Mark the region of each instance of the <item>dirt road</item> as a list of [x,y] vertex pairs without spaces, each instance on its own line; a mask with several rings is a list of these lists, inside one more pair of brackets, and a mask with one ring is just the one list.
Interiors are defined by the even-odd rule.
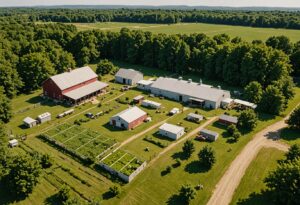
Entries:
[[210,124],[218,118],[219,117],[213,117],[208,120],[203,124],[186,135],[170,145],[162,151],[154,158],[148,163],[148,167],[150,166],[157,161],[160,157],[180,143],[186,140],[197,133],[205,127]]
[[283,151],[287,151],[289,147],[286,145],[274,140],[279,137],[279,133],[281,129],[287,126],[283,120],[272,125],[267,127],[263,130],[256,134],[252,140],[247,144],[241,152],[235,159],[232,163],[216,186],[214,191],[207,205],[227,205],[231,202],[233,195],[241,180],[244,175],[246,170],[259,151],[263,147],[273,147]]

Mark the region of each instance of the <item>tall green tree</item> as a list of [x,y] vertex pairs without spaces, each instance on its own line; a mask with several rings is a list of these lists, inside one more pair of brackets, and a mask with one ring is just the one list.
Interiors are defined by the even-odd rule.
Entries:
[[238,119],[238,126],[243,129],[251,131],[252,130],[257,126],[258,120],[257,114],[256,114],[254,110],[250,109],[245,109],[247,110],[242,111],[239,116]]
[[263,93],[262,98],[258,106],[258,108],[262,111],[270,114],[274,114],[278,115],[279,114],[284,110],[285,104],[285,98],[282,93],[277,87],[273,85],[269,85]]
[[4,94],[4,90],[3,87],[0,86],[0,123],[1,121],[5,123],[9,122],[10,118],[11,120],[12,114],[11,103],[9,98]]
[[263,91],[261,84],[256,81],[251,81],[245,88],[244,95],[246,100],[247,100],[254,103],[259,103],[262,97]]
[[294,161],[300,158],[300,145],[298,144],[293,144],[289,149],[289,150],[285,155],[287,161]]
[[293,45],[289,38],[285,36],[281,35],[282,36],[273,36],[267,39],[266,44],[267,45],[280,50],[284,51],[286,54],[290,54],[292,52],[293,46]]
[[273,171],[267,176],[265,180],[264,180],[268,188],[272,191],[273,195],[273,199],[275,199],[277,204],[285,204],[294,205],[299,204],[300,198],[299,192],[300,188],[300,182],[299,184],[300,174],[300,158],[299,158],[292,162],[282,163],[278,165],[277,169]]
[[193,142],[191,140],[187,140],[184,144],[182,148],[183,151],[185,155],[189,158],[195,150],[195,146]]
[[296,108],[292,113],[287,121],[287,122],[289,125],[290,126],[294,128],[300,129],[300,106]]
[[8,166],[9,171],[8,173],[5,177],[5,183],[8,188],[9,191],[13,194],[20,198],[22,198],[27,196],[31,193],[32,193],[34,187],[37,185],[41,171],[41,167],[39,162],[30,156],[24,154],[21,154],[13,156],[12,157],[11,161]]
[[33,91],[40,88],[43,81],[47,79],[50,76],[56,73],[54,67],[54,66],[49,59],[46,54],[42,53],[31,53],[26,55],[21,58],[19,66],[18,71],[23,80],[24,84],[24,90],[27,91]]
[[18,93],[20,89],[23,85],[23,82],[22,82],[16,69],[14,68],[12,68],[12,66],[10,63],[6,62],[7,63],[0,64],[0,87],[1,85],[4,89],[5,93],[9,98],[13,98]]
[[189,184],[186,184],[182,186],[180,190],[179,194],[186,203],[188,204],[192,201],[191,200],[195,198],[196,192],[194,188]]
[[96,73],[101,76],[106,75],[110,73],[111,73],[115,72],[118,68],[111,62],[106,59],[104,59],[99,62],[97,66]]
[[216,160],[215,152],[212,147],[206,146],[205,147],[201,149],[198,155],[200,162],[207,167],[210,168],[215,164]]

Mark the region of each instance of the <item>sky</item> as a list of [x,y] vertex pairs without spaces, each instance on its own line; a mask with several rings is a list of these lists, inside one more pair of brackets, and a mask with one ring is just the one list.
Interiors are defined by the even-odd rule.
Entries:
[[245,7],[251,6],[262,7],[300,7],[300,0],[0,0],[0,7],[11,6],[21,6],[54,5],[151,5],[155,6],[164,5],[178,5],[201,6],[222,6]]

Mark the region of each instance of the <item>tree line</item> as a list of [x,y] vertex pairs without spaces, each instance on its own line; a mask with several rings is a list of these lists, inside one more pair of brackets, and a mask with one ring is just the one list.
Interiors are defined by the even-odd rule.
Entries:
[[0,15],[5,16],[10,16],[23,14],[33,21],[71,22],[89,23],[100,22],[124,22],[147,23],[155,23],[170,24],[184,22],[188,23],[195,22],[219,24],[248,26],[259,27],[285,28],[292,29],[300,29],[300,12],[294,11],[264,11],[230,10],[195,10],[150,9],[67,9],[27,8],[29,9],[21,8],[4,8],[0,10]]
[[[269,103],[275,100],[278,104],[275,112],[267,106],[264,110],[271,113],[279,113],[293,95],[292,89],[293,85],[290,75],[299,73],[300,67],[299,61],[300,57],[300,43],[291,43],[287,37],[282,36],[269,38],[267,42],[255,41],[249,44],[238,37],[232,38],[225,34],[209,37],[204,34],[178,35],[155,34],[136,30],[123,29],[119,32],[114,32],[97,30],[77,32],[76,26],[56,23],[46,24],[37,24],[10,17],[0,19],[0,119],[6,123],[11,116],[9,105],[10,99],[20,93],[27,93],[39,89],[43,81],[53,75],[64,72],[69,68],[73,68],[96,62],[101,58],[121,60],[134,64],[138,64],[178,73],[182,75],[193,72],[210,79],[221,81],[234,86],[245,86],[254,81],[258,83],[260,87],[251,89],[262,89],[264,98]],[[259,96],[249,95],[250,101],[263,98]]]

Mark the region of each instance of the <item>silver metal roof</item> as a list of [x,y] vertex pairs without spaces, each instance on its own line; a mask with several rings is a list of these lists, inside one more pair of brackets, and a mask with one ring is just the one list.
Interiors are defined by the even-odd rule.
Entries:
[[223,97],[224,94],[230,92],[216,88],[213,88],[209,86],[205,85],[205,86],[201,84],[178,79],[170,78],[159,77],[150,87],[151,88],[155,88],[176,93],[183,95],[186,95],[195,98],[204,99],[202,100],[216,101]]
[[141,80],[137,82],[137,84],[144,85],[150,85],[155,81],[151,80]]
[[26,117],[23,121],[24,123],[29,124],[36,122],[38,121],[30,117]]
[[184,130],[184,127],[179,126],[167,123],[165,123],[158,128],[161,130],[162,130],[172,133],[176,134]]
[[204,118],[202,117],[204,116],[193,113],[189,113],[188,116],[193,118],[202,119]]
[[229,122],[236,123],[238,122],[238,118],[234,116],[231,116],[223,114],[223,115],[220,116],[219,119],[222,120]]
[[95,81],[95,82],[88,84],[82,87],[76,89],[72,91],[66,93],[63,95],[74,100],[77,100],[83,97],[95,92],[104,88],[108,86],[108,84],[99,81]]
[[114,117],[119,117],[128,123],[130,123],[139,118],[147,114],[147,113],[142,110],[136,106],[132,106],[134,107],[131,107],[113,116]]
[[61,90],[64,90],[71,87],[89,80],[94,78],[98,77],[96,73],[88,66],[84,66],[86,67],[79,68],[72,70],[69,72],[67,72],[50,77]]
[[207,134],[212,136],[216,136],[220,135],[216,132],[206,129],[202,129],[200,132],[200,134]]
[[132,79],[137,75],[142,75],[142,76],[144,75],[140,72],[132,69],[128,69],[120,68],[118,72],[114,75],[120,77],[127,79]]
[[256,104],[246,101],[245,101],[238,99],[234,99],[234,103],[240,104],[246,106],[246,107],[250,107],[250,108],[254,109],[258,106]]

